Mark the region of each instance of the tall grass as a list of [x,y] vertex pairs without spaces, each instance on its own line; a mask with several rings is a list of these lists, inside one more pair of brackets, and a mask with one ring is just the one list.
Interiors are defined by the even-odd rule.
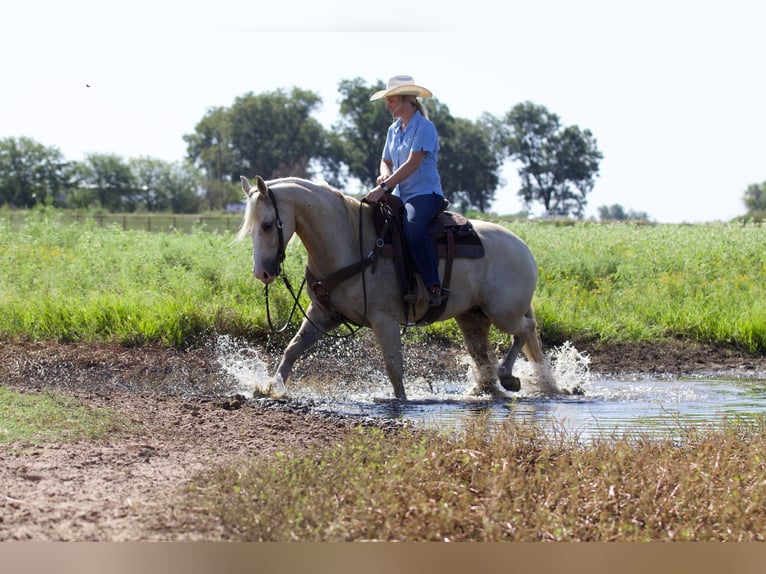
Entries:
[[179,346],[194,344],[223,322],[227,330],[246,335],[265,331],[265,320],[258,300],[262,294],[252,278],[247,244],[232,244],[231,236],[196,231],[190,234],[125,231],[118,227],[101,228],[91,221],[69,225],[58,224],[55,216],[27,217],[26,223],[18,232],[0,221],[0,335],[67,341],[109,340],[130,343],[158,342]]
[[536,296],[536,311],[546,338],[556,341],[576,336],[606,342],[648,341],[663,338],[676,338],[737,346],[753,351],[766,349],[766,227],[760,224],[638,225],[615,224],[609,225],[587,223],[565,226],[544,225],[524,222],[508,225],[529,243],[538,263],[539,281]]
[[[157,233],[113,227],[102,228],[93,221],[61,224],[56,213],[27,214],[21,228],[0,217],[0,335],[71,341],[113,340],[128,343],[160,342],[177,346],[194,345],[214,331],[254,338],[268,333],[262,286],[252,276],[251,245],[233,242],[234,233],[210,233],[205,231]],[[534,303],[544,339],[552,343],[569,339],[609,342],[647,341],[668,338],[724,344],[754,351],[766,351],[766,260],[763,256],[766,227],[756,224],[658,225],[592,224],[556,225],[526,222],[504,224],[528,242],[537,260],[540,275]],[[275,322],[286,320],[293,300],[279,282],[269,290]],[[304,252],[296,240],[288,248],[287,272],[296,290],[303,275]],[[457,339],[457,330],[452,321],[432,326],[420,333]]]
[[683,430],[681,441],[659,440],[637,437],[608,437],[584,448],[574,436],[553,436],[511,418],[504,428],[489,433],[486,420],[477,419],[462,434],[449,436],[434,432],[400,433],[395,440],[376,430],[362,430],[340,444],[224,466],[203,475],[189,488],[178,508],[190,518],[189,523],[222,532],[223,538],[242,541],[447,541],[736,541],[763,540],[766,529],[766,462],[761,448],[766,437],[763,421],[755,425],[730,422],[721,431]]

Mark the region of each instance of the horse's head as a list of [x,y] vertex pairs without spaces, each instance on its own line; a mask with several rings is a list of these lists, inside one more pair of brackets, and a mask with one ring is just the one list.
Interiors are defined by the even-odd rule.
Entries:
[[248,199],[243,223],[237,237],[241,239],[248,235],[251,236],[253,247],[253,272],[256,278],[267,284],[272,283],[280,272],[280,267],[285,254],[285,248],[295,230],[292,206],[287,203],[278,204],[278,201],[261,176],[255,176],[255,186],[251,186],[247,178],[241,176],[242,188]]

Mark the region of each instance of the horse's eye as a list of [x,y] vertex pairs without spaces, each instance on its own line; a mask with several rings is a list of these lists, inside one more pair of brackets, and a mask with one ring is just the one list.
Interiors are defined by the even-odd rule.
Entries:
[[261,227],[262,231],[266,232],[271,230],[274,226],[274,222],[272,221],[266,221],[261,224]]

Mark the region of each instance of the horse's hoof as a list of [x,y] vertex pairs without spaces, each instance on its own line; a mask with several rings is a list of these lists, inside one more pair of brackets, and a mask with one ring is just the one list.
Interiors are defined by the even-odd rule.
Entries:
[[474,386],[470,388],[467,392],[467,396],[482,397],[482,396],[491,395],[495,392],[496,389],[489,388],[485,388],[478,385],[474,385]]
[[512,376],[500,377],[500,382],[503,388],[508,391],[513,392],[517,392],[521,390],[521,382],[519,378],[515,376],[511,375]]
[[281,376],[275,376],[271,381],[267,393],[268,397],[276,399],[281,399],[286,397],[287,393],[286,387]]

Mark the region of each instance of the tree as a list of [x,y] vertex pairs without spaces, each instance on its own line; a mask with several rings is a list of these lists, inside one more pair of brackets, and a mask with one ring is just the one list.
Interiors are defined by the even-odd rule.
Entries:
[[495,197],[495,192],[500,183],[499,172],[502,162],[501,154],[497,152],[493,144],[492,125],[484,119],[477,122],[451,116],[447,107],[435,100],[431,117],[436,124],[440,134],[440,144],[439,169],[442,186],[446,197],[454,204],[454,208],[464,212],[469,209],[476,209],[481,212],[487,212]]
[[161,182],[167,164],[161,160],[145,157],[129,160],[129,167],[137,188],[136,196],[140,199],[141,207],[147,211],[151,212],[155,212],[167,209],[169,203]]
[[649,215],[645,212],[637,212],[633,210],[628,210],[627,213],[621,204],[614,204],[610,206],[603,205],[598,208],[599,216],[600,220],[605,221],[650,221]]
[[391,116],[386,107],[379,102],[369,102],[370,94],[385,87],[382,82],[369,86],[359,78],[341,81],[338,88],[341,95],[339,114],[340,119],[333,127],[333,131],[328,138],[328,147],[322,155],[322,163],[324,170],[329,176],[328,181],[334,185],[341,186],[345,178],[342,175],[344,167],[349,175],[372,187],[379,171],[381,155],[385,143],[387,130],[392,121]]
[[527,206],[536,200],[544,204],[546,211],[564,215],[572,213],[582,218],[587,201],[586,196],[592,189],[602,155],[591,132],[575,126],[563,128],[557,115],[550,112],[543,106],[527,102],[518,104],[506,115],[500,125],[500,141],[510,158],[521,163],[518,172],[523,185],[518,193]]
[[146,157],[130,160],[129,165],[137,190],[136,197],[140,198],[139,207],[151,212],[164,211],[171,211],[175,213],[193,213],[199,210],[203,179],[198,170],[192,165],[188,163],[172,163]]
[[238,184],[240,175],[252,176],[257,174],[267,179],[285,176],[311,177],[313,173],[311,162],[325,152],[327,136],[321,125],[311,114],[321,103],[321,98],[315,93],[295,88],[288,94],[282,90],[257,95],[251,92],[237,98],[230,108],[219,107],[210,110],[197,125],[194,133],[182,136],[187,143],[187,158],[205,172],[207,180],[207,202],[210,209],[223,208],[229,201],[233,182]]
[[228,109],[221,107],[210,109],[197,125],[193,134],[184,134],[183,139],[187,144],[187,157],[205,172],[210,180],[223,180],[227,175],[236,171],[238,166],[237,156],[231,144],[231,115]]
[[61,199],[61,195],[72,186],[73,166],[65,161],[59,149],[55,147],[46,147],[29,137],[0,139],[0,205],[5,204],[17,207],[32,207],[39,203],[53,203]]
[[133,211],[139,199],[139,190],[134,177],[128,164],[119,156],[112,154],[101,154],[94,153],[86,155],[86,161],[78,165],[80,176],[80,185],[91,192],[98,205],[102,208],[112,212],[123,211]]
[[762,211],[766,211],[766,182],[759,184],[753,184],[749,185],[745,192],[743,199],[745,206],[749,212]]
[[235,173],[230,174],[233,182],[243,174],[250,176],[257,174],[267,179],[286,176],[312,177],[311,159],[320,156],[324,148],[325,133],[320,123],[310,113],[321,104],[321,98],[313,92],[294,88],[289,96],[282,90],[258,95],[250,93],[236,99],[231,109],[231,145],[239,160]]

